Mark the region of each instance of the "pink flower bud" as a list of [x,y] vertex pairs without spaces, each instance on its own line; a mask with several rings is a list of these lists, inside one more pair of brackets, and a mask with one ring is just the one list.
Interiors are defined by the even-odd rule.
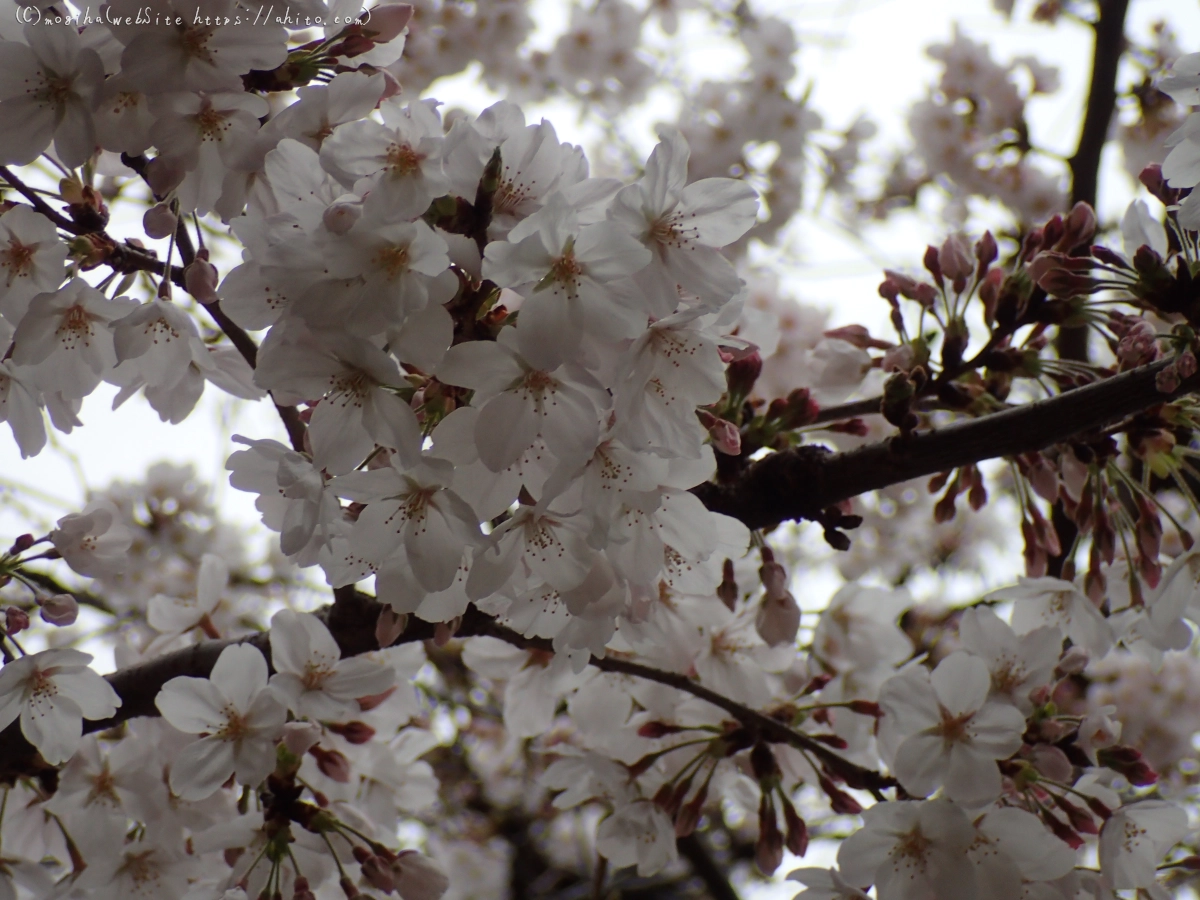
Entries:
[[369,19],[365,25],[367,30],[375,32],[374,40],[379,43],[385,43],[395,39],[404,31],[413,15],[413,6],[409,4],[387,4],[378,6],[369,11]]
[[1097,222],[1095,214],[1091,206],[1085,202],[1079,201],[1071,210],[1064,222],[1064,230],[1063,235],[1058,242],[1058,249],[1068,252],[1078,247],[1090,244],[1096,232]]
[[35,544],[35,539],[33,535],[28,532],[17,537],[14,542],[9,551],[9,555],[17,555],[22,553],[31,548]]
[[1176,360],[1175,364],[1176,370],[1182,378],[1189,378],[1196,373],[1198,367],[1196,358],[1191,350],[1185,350]]
[[158,197],[163,197],[180,184],[186,174],[186,169],[181,160],[159,156],[149,162],[145,171],[145,178],[153,193]]
[[78,604],[74,597],[68,594],[58,594],[47,598],[39,598],[39,605],[41,609],[41,618],[50,624],[61,627],[73,624],[77,618],[79,609]]
[[1073,645],[1067,651],[1063,653],[1057,665],[1057,671],[1064,675],[1079,674],[1085,670],[1090,660],[1090,655],[1088,651],[1079,645]]
[[726,420],[718,418],[706,410],[699,410],[698,415],[701,423],[707,430],[712,439],[715,449],[724,454],[737,457],[741,451],[741,440],[740,431],[737,426]]
[[990,231],[985,231],[983,235],[976,243],[974,247],[975,258],[977,259],[981,271],[987,269],[993,261],[994,262],[998,255],[998,248],[997,243]]
[[153,239],[160,239],[168,237],[175,232],[178,220],[176,215],[167,204],[160,203],[147,210],[143,217],[143,228],[147,236]]
[[301,757],[319,742],[321,735],[321,728],[314,723],[296,721],[285,724],[283,730],[283,742],[286,749],[296,757]]
[[755,859],[758,869],[765,875],[771,875],[783,861],[784,837],[779,829],[773,804],[769,803],[769,795],[764,794],[760,803],[759,816],[759,835],[755,850]]
[[362,207],[360,203],[337,202],[328,207],[323,214],[322,219],[324,225],[332,234],[343,235],[349,231],[362,215]]
[[219,299],[216,293],[216,288],[219,280],[216,268],[207,259],[198,257],[184,269],[184,280],[185,286],[189,293],[201,303],[211,303]]
[[364,879],[372,886],[386,894],[391,894],[395,889],[395,880],[390,865],[378,856],[370,855],[361,864],[361,871]]
[[726,379],[729,392],[739,398],[744,398],[749,395],[762,370],[763,360],[756,348],[752,353],[740,359],[730,363],[726,371]]
[[408,850],[399,854],[391,864],[397,890],[403,900],[439,900],[449,887],[449,879],[442,869],[429,858],[415,851]]
[[391,607],[386,606],[381,609],[376,625],[375,636],[380,648],[390,647],[398,639],[405,629],[407,624],[407,615],[400,615],[394,612]]
[[374,736],[376,732],[374,728],[360,721],[355,720],[347,723],[332,723],[327,725],[328,730],[341,736],[352,744],[359,745],[369,742]]
[[800,610],[793,596],[786,591],[781,595],[773,597],[769,594],[763,598],[756,620],[756,629],[765,642],[770,646],[777,646],[794,643],[800,623]]
[[8,635],[14,635],[28,628],[30,623],[29,616],[25,611],[15,607],[8,607],[5,611],[5,629]]
[[946,240],[938,253],[938,257],[943,273],[955,283],[955,289],[959,291],[958,282],[964,282],[973,275],[975,268],[970,246],[962,235],[951,235]]
[[310,747],[308,752],[316,759],[319,770],[333,781],[344,784],[349,783],[351,775],[351,769],[349,761],[340,751],[332,750],[326,750],[318,746]]

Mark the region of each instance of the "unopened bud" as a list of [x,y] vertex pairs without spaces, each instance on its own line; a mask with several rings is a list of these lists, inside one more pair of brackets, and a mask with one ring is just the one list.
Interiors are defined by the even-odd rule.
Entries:
[[339,735],[352,744],[358,745],[367,743],[373,738],[376,732],[373,727],[363,722],[355,720],[347,723],[331,723],[326,726],[330,731]]
[[413,15],[413,6],[409,4],[386,4],[377,6],[370,10],[369,19],[365,26],[369,30],[374,32],[374,40],[379,43],[386,43],[393,40],[401,34],[407,26]]
[[362,215],[362,204],[355,203],[337,202],[328,207],[323,214],[322,221],[327,230],[336,235],[343,235],[349,231]]
[[1057,665],[1057,670],[1064,675],[1079,674],[1085,670],[1090,660],[1090,655],[1088,651],[1079,645],[1072,645],[1062,656]]
[[641,737],[649,739],[658,739],[668,735],[677,734],[685,730],[683,727],[659,721],[651,721],[642,724],[637,730],[637,734]]
[[974,250],[975,257],[979,264],[980,273],[986,270],[996,259],[998,255],[998,248],[996,240],[990,231],[985,231],[982,237],[975,243]]
[[789,592],[785,591],[781,594],[773,596],[768,592],[763,598],[756,619],[756,630],[765,642],[772,647],[790,644],[795,642],[800,623],[800,610],[794,596]]
[[376,640],[380,648],[386,648],[394,644],[406,628],[408,619],[407,615],[399,615],[389,606],[383,606],[380,611],[377,621],[375,631]]
[[340,751],[332,750],[326,750],[318,746],[310,747],[308,752],[316,759],[320,771],[335,782],[346,784],[350,782],[351,770],[349,761]]
[[756,349],[748,355],[730,363],[726,370],[726,380],[729,393],[740,401],[749,395],[762,370],[763,362],[760,352]]
[[321,735],[320,727],[310,722],[294,721],[285,724],[283,730],[283,742],[286,749],[296,757],[301,757],[319,742]]
[[734,565],[731,559],[726,558],[723,563],[722,580],[718,586],[716,592],[718,597],[730,611],[734,610],[738,597],[738,587],[735,580]]
[[36,541],[32,534],[26,533],[17,537],[7,553],[14,556],[24,552],[32,547]]
[[770,876],[783,861],[784,839],[779,830],[774,808],[769,794],[764,793],[760,802],[759,815],[759,834],[755,849],[755,861],[761,873]]
[[79,609],[78,604],[74,597],[68,594],[58,594],[45,598],[39,598],[38,603],[41,608],[40,617],[48,623],[59,627],[71,625],[76,621]]
[[375,855],[370,855],[360,864],[363,877],[371,886],[390,895],[395,889],[395,881],[390,864]]
[[794,806],[787,797],[782,797],[782,803],[785,821],[785,847],[796,856],[803,857],[806,853],[809,842],[809,838],[806,823],[796,812]]
[[441,868],[432,860],[415,851],[401,852],[392,863],[392,869],[397,891],[404,900],[439,900],[449,887],[449,879]]
[[143,228],[147,236],[153,239],[164,239],[175,232],[178,220],[176,215],[166,203],[160,203],[147,210],[143,217]]
[[952,281],[956,292],[961,292],[965,287],[966,280],[974,273],[975,266],[971,257],[970,248],[965,239],[960,235],[952,235],[946,239],[938,254],[938,258],[944,275]]
[[835,814],[844,815],[857,815],[862,812],[862,807],[852,796],[836,787],[828,777],[822,775],[818,777],[820,786],[831,802],[831,809]]
[[875,718],[882,718],[884,713],[881,707],[877,702],[865,700],[852,700],[847,703],[847,709],[857,714],[871,716]]
[[446,622],[440,622],[435,625],[434,636],[434,644],[439,647],[445,646],[455,635],[462,624],[463,620],[462,616],[457,616]]
[[180,184],[186,174],[186,169],[183,163],[178,158],[166,157],[160,155],[151,160],[146,167],[144,177],[154,194],[158,197],[164,197]]
[[1095,214],[1091,206],[1085,202],[1081,201],[1076,203],[1064,221],[1064,233],[1057,243],[1057,248],[1064,251],[1069,252],[1081,246],[1090,245],[1096,231],[1097,223]]
[[30,623],[29,616],[24,610],[10,606],[5,611],[5,630],[8,635],[15,635],[28,628]]
[[184,268],[184,281],[187,291],[201,303],[211,303],[219,299],[216,290],[219,279],[216,268],[207,259],[203,258],[198,253],[197,258]]

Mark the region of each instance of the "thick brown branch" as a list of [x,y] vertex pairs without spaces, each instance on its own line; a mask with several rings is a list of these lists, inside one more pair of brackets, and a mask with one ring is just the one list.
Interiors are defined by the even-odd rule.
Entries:
[[[271,664],[269,634],[265,632],[246,637],[204,642],[104,676],[123,702],[116,715],[108,719],[83,722],[85,734],[108,729],[132,718],[158,715],[155,699],[164,684],[176,676],[208,677],[222,651],[231,644],[248,643],[258,648]],[[883,787],[891,782],[877,773],[848,762],[823,744],[777,720],[734,701],[684,676],[611,656],[604,658],[592,657],[591,664],[604,671],[630,675],[670,686],[713,704],[768,742],[783,743],[799,748],[857,786]],[[375,627],[382,606],[375,600],[349,587],[335,590],[335,602],[319,611],[345,658],[376,650]],[[0,733],[0,783],[45,769],[31,745],[24,739],[18,720]],[[464,616],[456,636],[491,636],[522,648],[554,652],[550,640],[523,637],[471,606]],[[433,639],[436,626],[412,617],[396,644]]]
[[749,466],[736,481],[724,484],[705,483],[692,490],[709,509],[737,518],[752,529],[769,528],[789,519],[813,519],[829,507],[869,491],[984,460],[1040,450],[1110,424],[1200,388],[1200,376],[1193,376],[1171,395],[1158,391],[1155,381],[1157,373],[1168,364],[1164,360],[1054,397],[918,435],[904,442],[893,439],[834,454],[819,447],[805,446],[769,455]]
[[728,880],[727,871],[715,862],[707,846],[697,832],[677,840],[677,846],[681,855],[687,859],[696,875],[702,880],[709,896],[714,900],[740,900],[739,895]]
[[1093,66],[1084,120],[1076,151],[1069,161],[1072,181],[1071,203],[1084,202],[1095,207],[1098,189],[1098,176],[1102,152],[1108,138],[1109,125],[1116,105],[1116,82],[1120,58],[1124,50],[1124,29],[1129,0],[1098,0],[1099,16],[1094,25],[1095,39],[1093,55]]
[[[1097,200],[1099,171],[1103,149],[1107,142],[1109,127],[1116,105],[1116,84],[1119,62],[1125,48],[1124,29],[1129,0],[1098,0],[1098,18],[1093,27],[1095,35],[1092,71],[1084,119],[1076,151],[1069,161],[1071,177],[1071,205],[1082,201],[1095,208]],[[1084,361],[1088,358],[1088,331],[1085,325],[1061,328],[1054,344],[1060,358]]]
[[[204,642],[104,676],[123,702],[117,714],[109,719],[83,722],[84,733],[106,730],[134,717],[159,715],[154,702],[164,683],[177,676],[207,677],[224,649],[232,644],[249,643],[262,651],[271,665],[269,634],[265,632],[251,636]],[[375,626],[381,606],[373,599],[346,587],[335,592],[337,602],[318,611],[338,644],[343,657],[355,656],[376,649]],[[36,771],[35,752],[22,735],[18,720],[0,732],[0,783]],[[433,639],[435,626],[413,617],[396,644]],[[459,635],[483,634],[494,622],[472,607],[465,616]]]

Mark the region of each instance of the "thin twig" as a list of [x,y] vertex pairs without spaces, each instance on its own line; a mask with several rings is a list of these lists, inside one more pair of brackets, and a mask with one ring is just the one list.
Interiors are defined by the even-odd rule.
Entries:
[[0,166],[0,174],[9,185],[20,193],[30,202],[34,209],[51,220],[58,227],[73,234],[78,234],[78,227],[69,219],[49,206],[39,195],[36,191],[25,184],[6,166]]

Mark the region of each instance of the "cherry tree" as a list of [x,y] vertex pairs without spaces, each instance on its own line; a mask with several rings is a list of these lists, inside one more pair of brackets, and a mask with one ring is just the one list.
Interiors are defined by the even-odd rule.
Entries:
[[[528,0],[295,3],[284,14],[226,0],[78,5],[38,0],[0,31],[0,416],[26,459],[83,424],[83,402],[106,382],[118,407],[139,394],[165,423],[185,421],[208,389],[263,411],[226,449],[229,485],[253,496],[270,546],[222,516],[188,469],[159,464],[139,483],[114,483],[50,526],[33,520],[0,557],[0,898],[252,900],[749,896],[772,878],[807,900],[1170,897],[1197,890],[1200,666],[1191,645],[1200,620],[1200,372],[1200,58],[1178,47],[1168,22],[1134,34],[1124,0],[995,6],[1006,15],[1094,36],[1093,66],[1076,151],[1063,160],[1041,148],[1026,104],[1059,88],[1054,60],[997,60],[981,37],[959,29],[927,51],[942,74],[908,113],[909,144],[882,147],[866,116],[827,128],[798,84],[794,26],[745,2],[602,0],[572,5],[565,31],[539,50]],[[911,209],[934,206],[943,232],[913,264],[881,272],[875,315],[834,329],[762,263],[803,217],[864,234]],[[744,49],[747,66],[726,81],[677,78],[671,49],[696,27]],[[1097,217],[1101,152],[1118,143],[1137,196],[1119,218]],[[601,137],[586,152],[525,111],[547,101],[571,104]],[[631,109],[664,90],[675,97],[648,154],[627,138]],[[500,99],[475,114],[438,100],[441,79],[468,72]],[[967,571],[1001,581],[970,595],[917,596],[919,577],[939,587]],[[996,576],[1010,533],[1024,561]]]

